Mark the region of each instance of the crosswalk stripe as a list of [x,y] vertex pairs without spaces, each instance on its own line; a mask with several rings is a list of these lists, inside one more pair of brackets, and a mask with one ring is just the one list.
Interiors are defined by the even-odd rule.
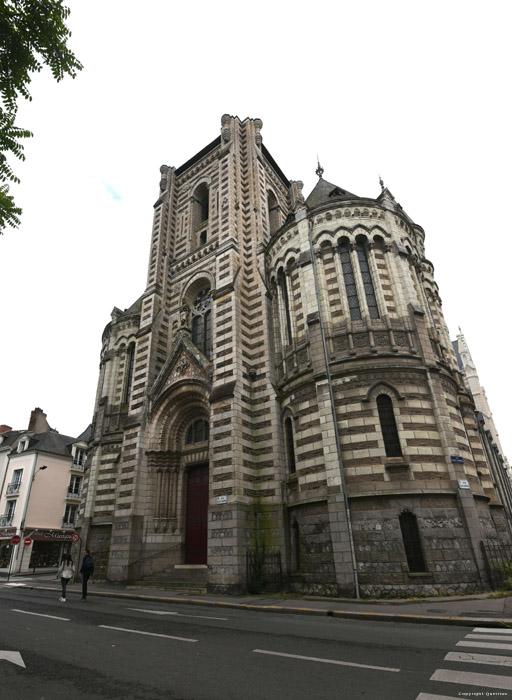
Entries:
[[460,698],[456,698],[452,696],[449,696],[425,693],[421,693],[417,696],[416,700],[460,700]]
[[506,638],[494,634],[479,634],[468,634],[464,637],[466,638],[485,639],[489,639],[501,641],[511,644],[512,649],[512,639]]
[[468,685],[473,685],[490,688],[508,689],[512,689],[512,677],[459,671],[455,671],[444,669],[437,669],[431,677],[430,680]]
[[477,632],[490,633],[501,635],[512,635],[512,629],[498,628],[482,628],[476,627],[478,628],[473,628],[473,632]]
[[472,653],[456,652],[449,652],[443,659],[447,661],[465,662],[483,664],[503,666],[512,666],[512,657],[507,656]]
[[490,649],[512,650],[511,644],[502,643],[498,643],[473,641],[463,641],[456,642],[456,646],[470,647]]

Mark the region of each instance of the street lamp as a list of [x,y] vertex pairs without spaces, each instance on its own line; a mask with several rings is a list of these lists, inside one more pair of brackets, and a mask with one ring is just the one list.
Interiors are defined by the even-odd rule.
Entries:
[[[23,545],[22,542],[24,539],[24,531],[26,516],[30,499],[32,487],[33,483],[38,472],[47,469],[47,465],[43,465],[34,471],[34,472],[30,481],[27,494],[24,505],[24,509],[23,514],[20,525],[20,543],[17,545],[16,560],[18,559],[20,550]],[[15,556],[11,557],[11,562],[14,557]],[[8,578],[9,580],[10,570],[9,572]],[[21,561],[20,563],[20,570],[21,568]]]

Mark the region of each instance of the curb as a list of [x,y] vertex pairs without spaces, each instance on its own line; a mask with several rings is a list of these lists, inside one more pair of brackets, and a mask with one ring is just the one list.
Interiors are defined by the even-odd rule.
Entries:
[[[151,595],[105,591],[89,591],[87,596],[95,596],[107,598],[122,598],[128,600],[142,600],[154,602],[197,605],[207,607],[221,607],[231,609],[288,614],[331,617],[343,619],[357,619],[381,622],[398,622],[407,623],[464,626],[482,626],[493,628],[512,627],[512,619],[481,618],[428,616],[393,613],[362,612],[330,609],[320,609],[301,607],[286,607],[282,606],[249,604],[188,598],[188,599]],[[61,589],[39,586],[24,586],[30,590],[55,591]],[[75,593],[79,596],[80,592],[68,590],[68,593]]]

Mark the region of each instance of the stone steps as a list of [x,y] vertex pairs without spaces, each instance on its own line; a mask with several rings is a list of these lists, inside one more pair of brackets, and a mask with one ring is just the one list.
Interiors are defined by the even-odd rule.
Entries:
[[140,580],[135,582],[134,585],[142,587],[163,588],[167,590],[173,590],[190,593],[206,593],[207,575],[207,569],[206,565],[176,565],[171,569],[147,575]]

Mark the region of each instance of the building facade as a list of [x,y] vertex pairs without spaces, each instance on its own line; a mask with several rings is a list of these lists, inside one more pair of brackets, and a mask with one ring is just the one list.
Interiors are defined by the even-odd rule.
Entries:
[[119,582],[157,577],[171,583],[199,574],[207,590],[238,593],[270,581],[299,592],[369,596],[478,590],[488,584],[480,542],[485,538],[508,540],[511,532],[482,447],[472,399],[461,376],[445,323],[432,263],[425,257],[423,229],[412,221],[383,184],[377,198],[360,197],[325,180],[319,165],[317,185],[305,200],[301,182],[288,180],[262,142],[262,120],[222,116],[220,136],[179,168],[161,166],[160,192],[155,204],[146,289],[136,303],[124,311],[115,308],[103,335],[100,373],[81,514],[81,533],[108,579]]
[[85,432],[78,439],[63,435],[50,428],[43,410],[36,408],[31,414],[28,430],[13,430],[8,426],[2,426],[0,440],[0,569],[11,574],[38,569],[58,566],[63,553],[71,551],[79,508],[89,433]]

